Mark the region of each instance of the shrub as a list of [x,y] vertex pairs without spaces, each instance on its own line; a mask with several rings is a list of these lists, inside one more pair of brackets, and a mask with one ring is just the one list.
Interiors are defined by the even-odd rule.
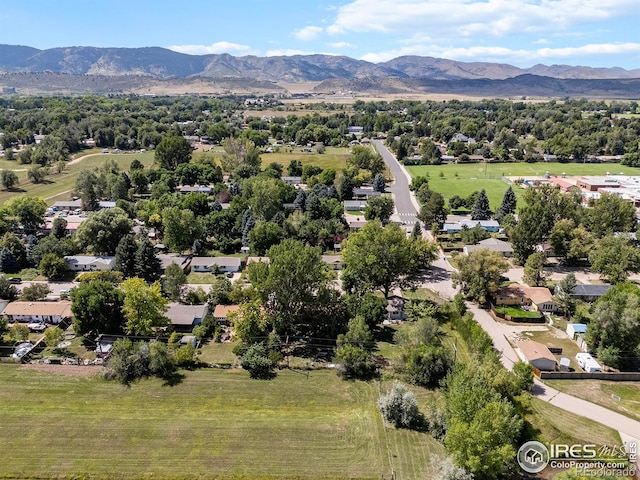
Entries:
[[395,382],[392,388],[385,394],[380,396],[378,402],[378,406],[385,420],[391,423],[397,428],[411,428],[420,424],[422,417],[419,411],[415,395],[399,382]]
[[248,347],[240,359],[242,368],[249,372],[250,378],[259,379],[269,379],[274,377],[274,364],[268,356],[266,348],[261,344],[253,344]]

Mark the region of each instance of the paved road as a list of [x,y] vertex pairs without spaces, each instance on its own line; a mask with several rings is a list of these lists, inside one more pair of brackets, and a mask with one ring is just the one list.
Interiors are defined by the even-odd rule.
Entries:
[[413,225],[417,220],[417,214],[419,211],[419,206],[413,194],[408,188],[411,178],[406,169],[397,160],[393,154],[389,151],[381,140],[373,140],[375,147],[379,151],[394,177],[394,182],[387,190],[394,195],[394,199],[396,212],[401,221],[409,225]]
[[[532,392],[533,395],[540,399],[567,411],[577,414],[618,430],[623,441],[635,440],[639,442],[640,423],[627,417],[600,406],[558,391],[536,379]],[[416,215],[419,209],[417,202],[408,187],[410,177],[407,172],[380,140],[374,140],[374,144],[389,167],[396,181],[388,188],[394,195],[397,212],[402,219],[408,223],[416,222],[414,216],[410,222],[403,219],[411,214]],[[506,368],[510,370],[519,359],[507,336],[511,332],[504,328],[502,324],[494,320],[488,312],[467,301],[467,306],[473,314],[476,320],[492,338],[495,348],[501,352],[501,361]],[[422,285],[437,292],[446,298],[451,299],[456,292],[451,283],[450,274],[454,269],[444,258],[440,257],[434,263],[427,273]],[[514,271],[514,277],[521,277],[521,271]]]

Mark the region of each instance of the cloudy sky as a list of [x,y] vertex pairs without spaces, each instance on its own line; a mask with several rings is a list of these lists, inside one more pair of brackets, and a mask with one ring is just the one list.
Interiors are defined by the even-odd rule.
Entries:
[[466,61],[487,61],[508,63],[526,68],[538,63],[640,68],[640,0],[181,0],[22,0],[5,3],[0,11],[0,43],[28,45],[38,48],[84,45],[122,47],[160,46],[191,54],[220,53],[267,56],[318,53],[343,55],[378,63],[403,55],[431,56]]

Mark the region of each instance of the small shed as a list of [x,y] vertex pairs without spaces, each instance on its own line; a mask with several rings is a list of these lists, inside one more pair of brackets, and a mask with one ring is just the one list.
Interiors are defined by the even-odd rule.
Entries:
[[557,362],[555,357],[546,346],[538,342],[529,340],[527,341],[522,341],[517,343],[517,353],[524,362],[529,364],[541,371],[555,371],[557,364]]
[[566,372],[570,371],[570,359],[565,357],[563,357],[560,359],[559,366],[560,371]]
[[587,329],[587,325],[579,323],[569,323],[566,328],[566,332],[570,339],[575,339],[577,335],[583,335],[586,333]]

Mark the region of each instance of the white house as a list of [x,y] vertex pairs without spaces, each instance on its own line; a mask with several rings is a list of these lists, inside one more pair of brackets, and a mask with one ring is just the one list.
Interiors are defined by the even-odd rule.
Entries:
[[3,317],[10,322],[22,322],[26,323],[33,322],[41,322],[53,324],[58,324],[62,321],[72,317],[71,302],[67,301],[51,302],[42,301],[38,302],[18,301],[9,303],[2,312]]
[[507,258],[513,256],[513,249],[511,243],[494,238],[489,238],[479,242],[478,244],[474,245],[465,245],[463,248],[464,255],[468,255],[474,251],[483,248],[500,253],[503,257]]
[[557,362],[555,357],[545,345],[531,340],[518,342],[516,351],[520,357],[524,362],[529,364],[541,371],[552,371],[556,370]]
[[99,271],[112,270],[115,265],[115,256],[88,256],[76,255],[74,256],[65,256],[64,259],[68,270],[85,272],[90,271]]
[[238,272],[241,268],[241,259],[237,257],[193,257],[191,261],[191,271],[196,272],[212,273],[219,272]]

